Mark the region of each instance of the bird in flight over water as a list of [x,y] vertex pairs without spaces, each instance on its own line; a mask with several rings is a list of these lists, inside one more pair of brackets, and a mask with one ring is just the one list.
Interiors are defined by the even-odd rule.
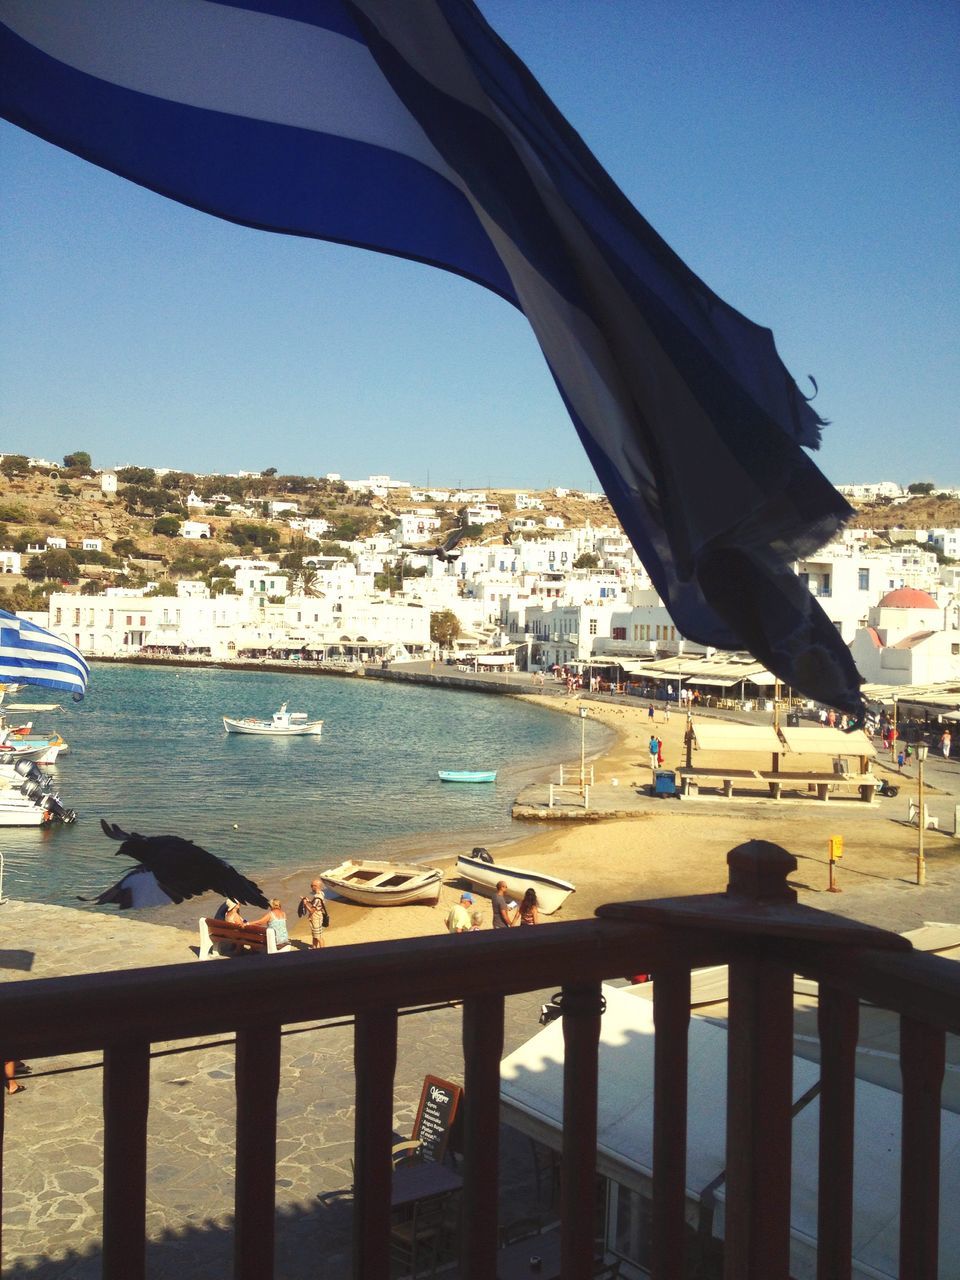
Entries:
[[101,819],[101,825],[108,838],[123,842],[116,853],[134,859],[138,865],[94,899],[79,899],[103,905],[116,904],[121,910],[165,905],[180,902],[207,892],[217,892],[223,897],[269,909],[269,903],[257,884],[245,877],[226,862],[190,841],[174,835],[144,836],[126,831]]

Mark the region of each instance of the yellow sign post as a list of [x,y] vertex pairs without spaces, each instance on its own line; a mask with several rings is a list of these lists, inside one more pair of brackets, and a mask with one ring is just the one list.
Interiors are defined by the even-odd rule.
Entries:
[[828,840],[829,862],[829,882],[828,891],[834,893],[843,892],[835,883],[835,864],[843,855],[843,839],[842,835],[830,836]]

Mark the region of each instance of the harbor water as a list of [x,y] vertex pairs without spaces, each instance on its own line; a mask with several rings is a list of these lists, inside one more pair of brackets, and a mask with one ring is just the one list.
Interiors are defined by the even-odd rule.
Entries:
[[[31,713],[37,731],[57,729],[71,747],[51,770],[64,803],[78,812],[76,824],[45,829],[4,828],[0,836],[6,866],[4,894],[20,899],[69,905],[104,890],[131,866],[100,828],[100,818],[145,835],[168,833],[188,838],[228,861],[269,889],[271,877],[331,865],[352,853],[391,857],[459,852],[473,843],[494,843],[528,832],[509,818],[514,795],[549,764],[580,755],[580,720],[510,698],[422,686],[307,674],[94,664],[87,698],[80,704],[65,701],[61,713]],[[221,716],[267,718],[283,703],[325,723],[321,737],[279,738],[226,734]],[[443,784],[436,775],[439,769],[497,769],[495,785]],[[587,721],[586,748],[592,755],[608,742],[607,730]],[[46,701],[41,690],[26,690],[9,701]]]

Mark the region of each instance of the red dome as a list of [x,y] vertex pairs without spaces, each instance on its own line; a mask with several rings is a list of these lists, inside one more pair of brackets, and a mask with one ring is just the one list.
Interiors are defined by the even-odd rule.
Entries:
[[939,609],[938,604],[931,595],[920,589],[909,587],[902,587],[886,594],[879,600],[879,607],[884,608],[917,609]]

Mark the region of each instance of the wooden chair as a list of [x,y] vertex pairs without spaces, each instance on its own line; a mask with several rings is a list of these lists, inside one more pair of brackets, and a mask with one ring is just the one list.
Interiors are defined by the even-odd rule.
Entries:
[[538,1206],[542,1203],[548,1215],[558,1208],[560,1200],[560,1168],[559,1153],[530,1137],[530,1142]]
[[391,1225],[390,1238],[390,1255],[399,1275],[408,1276],[434,1275],[449,1231],[449,1220],[444,1197],[432,1197],[425,1200],[415,1202],[409,1215]]
[[414,1138],[395,1143],[391,1150],[392,1162],[394,1169],[413,1163],[418,1163],[422,1158],[422,1143]]

